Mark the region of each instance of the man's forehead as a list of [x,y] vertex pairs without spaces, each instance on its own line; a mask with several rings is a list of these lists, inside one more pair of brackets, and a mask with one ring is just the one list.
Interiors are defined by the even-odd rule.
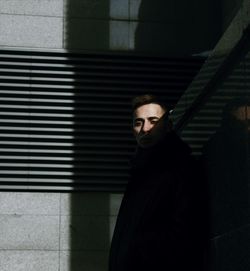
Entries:
[[151,103],[150,104],[146,104],[139,107],[135,110],[134,114],[134,118],[145,118],[156,117],[160,118],[165,112],[165,111],[159,104]]

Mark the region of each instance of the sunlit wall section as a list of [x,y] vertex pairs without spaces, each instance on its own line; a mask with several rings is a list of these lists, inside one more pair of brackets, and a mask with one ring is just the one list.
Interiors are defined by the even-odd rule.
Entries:
[[0,34],[0,46],[10,47],[15,48],[19,47],[34,48],[38,48],[63,49],[63,6],[64,0],[47,0],[43,1],[39,0],[24,0],[20,1],[14,0],[0,0],[0,23],[1,27]]
[[72,73],[68,68],[70,67],[65,64],[65,57],[44,53],[14,52],[2,51],[0,56],[1,58],[1,104],[0,108],[1,120],[0,138],[1,158],[0,180],[2,189],[14,188],[23,189],[53,189],[57,187],[56,183],[61,183],[61,188],[63,191],[63,186],[72,182],[73,138],[73,113],[74,103],[72,91],[70,84],[71,80],[69,77]]
[[111,50],[115,50],[140,51],[137,47],[136,40],[136,33],[139,22],[141,19],[139,13],[142,0],[137,0],[133,1],[127,0],[109,0],[109,8],[110,8],[109,12],[110,16],[109,31],[109,42],[110,46],[109,46]]

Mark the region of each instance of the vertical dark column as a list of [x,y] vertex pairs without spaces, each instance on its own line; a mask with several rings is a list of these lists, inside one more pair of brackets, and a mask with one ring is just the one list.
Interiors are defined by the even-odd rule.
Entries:
[[99,50],[103,51],[105,50],[109,50],[109,23],[110,15],[109,17],[110,5],[109,0],[104,0],[100,1],[96,0],[88,0],[84,1],[80,0],[65,0],[65,6],[64,4],[66,18],[64,27],[65,31],[64,44],[65,48],[72,50]]
[[[72,65],[74,73],[73,78],[75,80],[72,84],[75,103],[74,116],[74,182],[73,187],[77,187],[81,186],[81,182],[85,182],[84,192],[74,192],[70,194],[71,199],[70,224],[70,271],[87,270],[106,270],[109,246],[110,235],[109,214],[110,214],[109,193],[87,191],[88,187],[87,183],[92,180],[90,172],[94,172],[93,166],[98,158],[95,152],[98,144],[94,138],[91,138],[91,131],[98,130],[97,123],[93,117],[96,113],[96,108],[92,108],[93,102],[89,96],[91,93],[95,96],[95,89],[90,90],[85,75],[92,71],[88,69],[88,61],[80,63],[84,66],[79,69],[79,65],[75,65],[77,57],[74,61],[68,60]],[[71,51],[78,51],[84,49],[82,51],[109,50],[109,0],[97,1],[65,0],[65,29],[64,46]],[[86,81],[86,85],[78,82],[82,81]],[[103,181],[101,175],[99,182]]]

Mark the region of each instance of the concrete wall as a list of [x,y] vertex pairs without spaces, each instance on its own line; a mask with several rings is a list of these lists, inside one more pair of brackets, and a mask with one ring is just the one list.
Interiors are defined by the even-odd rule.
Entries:
[[21,1],[15,0],[0,0],[0,45],[3,46],[26,47],[45,48],[63,48],[63,0],[25,0]]
[[[0,48],[11,48],[15,49],[24,48],[47,50],[75,50],[108,51],[112,50],[133,51],[146,54],[179,55],[187,55],[212,49],[221,34],[220,9],[216,0],[199,1],[195,0],[188,1],[180,0],[100,0],[0,0]],[[102,271],[107,270],[108,251],[118,208],[121,200],[121,194],[100,193],[82,193],[78,194],[62,193],[36,193],[0,192],[0,271],[7,271],[46,271],[58,270],[69,271]]]
[[150,0],[104,0],[100,1],[90,0],[0,0],[0,46],[57,49],[92,50],[102,51],[111,50],[133,51],[156,54],[181,55],[196,53],[212,49],[221,34],[220,9],[220,2],[214,0],[202,2],[195,0],[188,1],[178,0],[167,1],[163,0],[154,1]]
[[121,194],[99,193],[42,193],[0,192],[0,271],[7,271],[78,271],[82,270],[91,271],[102,271],[107,270],[107,261],[110,242],[121,198]]

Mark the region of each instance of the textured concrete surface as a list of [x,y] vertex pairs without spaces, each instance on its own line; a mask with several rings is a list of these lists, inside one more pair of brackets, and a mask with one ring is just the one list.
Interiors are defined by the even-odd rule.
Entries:
[[[100,1],[88,0],[8,0],[0,0],[0,46],[9,47],[56,49],[90,50],[95,51],[126,51],[147,52],[159,54],[190,54],[210,50],[217,40],[218,32],[218,22],[208,14],[214,15],[214,5],[208,1],[198,6],[207,13],[194,11],[199,2],[195,0],[190,2],[169,0],[171,1],[159,0],[156,5],[152,1],[132,0],[104,0]],[[208,17],[199,16],[203,14]],[[187,33],[190,38],[187,40]],[[183,42],[188,45],[183,46]]]
[[92,192],[94,193],[88,192],[90,193],[77,193],[71,194],[67,193],[61,194],[60,199],[61,203],[60,204],[61,212],[60,210],[61,215],[74,215],[78,216],[89,215],[94,215],[98,216],[105,215],[117,215],[123,195],[119,193],[102,193],[96,192],[98,193]]
[[128,20],[129,18],[129,0],[109,0],[110,2],[110,18],[113,19]]
[[109,216],[62,216],[61,218],[60,245],[61,250],[67,250],[71,249],[78,250],[107,250],[109,247]]
[[109,48],[113,50],[129,50],[129,23],[125,21],[121,21],[113,20],[114,21],[110,21],[109,28]]
[[12,251],[6,250],[0,250],[0,270],[3,271],[59,271],[59,251],[22,251],[10,250]]
[[110,0],[95,1],[91,0],[64,0],[64,4],[65,16],[71,18],[75,18],[96,19],[109,19],[109,8],[110,10],[109,2]]
[[28,271],[32,270],[41,271],[76,271],[80,270],[93,271],[107,271],[108,254],[117,214],[123,194],[103,193],[54,193],[0,192],[0,270],[7,271]]
[[48,16],[63,16],[63,1],[65,0],[21,0],[23,1],[17,0],[0,0],[0,13],[5,14],[33,15]]
[[31,215],[0,215],[0,228],[2,233],[4,233],[0,235],[0,249],[11,249],[30,250],[34,249],[47,250],[59,250],[59,216],[43,216],[39,215],[35,216]]
[[31,193],[27,192],[23,193],[13,192],[5,192],[0,194],[0,214],[14,214],[19,215],[17,214],[24,215],[59,215],[60,199],[60,194],[38,193]]
[[67,251],[61,251],[60,254],[60,271],[107,271],[108,269],[108,253],[105,251],[71,251],[73,252]]
[[52,17],[33,16],[15,15],[10,15],[0,14],[0,44],[3,46],[38,47],[41,48],[62,48],[63,21],[62,18]]
[[71,48],[80,49],[82,48],[90,50],[105,50],[109,49],[109,20],[97,20],[77,18],[68,18],[64,24],[64,46],[67,48]]

